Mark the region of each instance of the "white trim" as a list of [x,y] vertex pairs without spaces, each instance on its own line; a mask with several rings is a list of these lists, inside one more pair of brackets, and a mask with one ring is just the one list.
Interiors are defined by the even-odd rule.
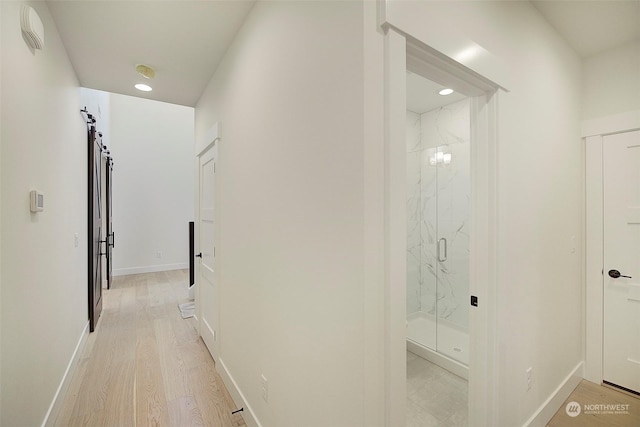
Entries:
[[585,298],[585,378],[592,382],[600,384],[603,378],[603,322],[604,318],[603,301],[603,278],[602,274],[603,266],[603,172],[602,159],[603,139],[601,135],[585,138],[585,260],[584,264]]
[[[364,97],[363,144],[364,190],[362,203],[364,223],[364,275],[363,314],[364,335],[363,344],[363,366],[365,374],[363,389],[363,418],[362,425],[370,427],[384,427],[385,397],[385,376],[384,353],[385,325],[382,307],[385,301],[384,274],[384,241],[384,196],[384,167],[385,155],[384,132],[384,69],[380,66],[384,61],[384,45],[380,33],[366,24],[364,31],[364,42],[369,52],[365,56],[365,66],[363,70]],[[370,2],[364,2],[365,22],[373,22],[377,11],[377,4]]]
[[[409,2],[393,0],[380,0],[382,26],[395,29],[404,35],[416,38],[426,43],[435,51],[439,52],[450,60],[457,57],[456,62],[473,73],[488,79],[505,91],[513,85],[513,77],[509,66],[503,59],[469,38],[468,32],[458,26],[442,20],[438,14],[430,13],[428,2],[422,1]],[[474,49],[474,54],[465,58],[458,55],[463,51],[470,49]],[[416,16],[420,16],[420,20],[415,20]]]
[[201,143],[196,142],[195,152],[195,156],[198,157],[202,154],[212,145],[217,141],[221,139],[220,130],[220,123],[216,122],[206,133]]
[[440,84],[453,89],[457,92],[466,94],[468,96],[477,96],[494,91],[500,86],[481,75],[475,73],[471,70],[429,46],[416,39],[407,36],[407,68],[421,75],[429,75],[431,80],[436,81]]
[[603,340],[604,304],[602,273],[603,265],[603,204],[602,183],[603,175],[602,164],[603,136],[611,134],[626,132],[640,129],[640,110],[636,110],[595,119],[587,120],[582,123],[582,132],[585,142],[585,250],[584,273],[585,301],[585,379],[600,384],[603,379]]
[[167,264],[157,265],[145,266],[116,269],[113,270],[113,276],[120,276],[136,274],[157,272],[175,270],[188,269],[189,267],[188,262],[181,263]]
[[87,321],[79,339],[59,385],[42,423],[42,427],[54,425],[60,411],[70,384],[83,351],[89,334],[89,322]]
[[582,380],[583,376],[583,362],[580,362],[554,391],[536,411],[524,424],[525,427],[544,427],[561,407],[564,402],[574,390]]
[[385,37],[385,197],[384,205],[385,234],[385,365],[385,426],[400,426],[405,424],[406,410],[406,240],[407,213],[406,208],[406,145],[405,141],[406,123],[406,41],[404,36],[390,29]]
[[471,197],[470,276],[469,293],[478,297],[478,306],[470,310],[469,339],[470,352],[469,365],[469,417],[474,420],[470,425],[485,426],[493,426],[497,424],[497,390],[499,370],[497,364],[498,349],[497,341],[497,273],[498,269],[497,224],[497,196],[498,168],[497,112],[501,91],[497,91],[484,97],[475,97],[471,99],[471,119],[473,124],[471,139]]
[[222,369],[218,371],[237,408],[245,408],[241,413],[245,422],[248,427],[262,427],[262,424],[258,420],[253,410],[245,397],[238,387],[236,382],[231,375],[221,357],[219,362]]
[[[218,359],[218,354],[214,355],[214,351],[207,346],[207,342],[215,343],[216,339],[217,339],[215,331],[203,316],[199,321],[200,328],[199,333],[208,350],[214,361],[217,363]],[[205,340],[205,336],[207,336],[208,340]]]
[[[496,393],[498,373],[496,328],[497,220],[496,216],[497,196],[497,105],[500,91],[498,85],[493,82],[492,91],[472,99],[472,149],[471,180],[472,190],[471,227],[470,294],[478,296],[480,305],[470,310],[469,407],[469,420],[472,427],[495,426],[498,413],[496,407]],[[425,61],[429,62],[429,54],[411,63],[407,59],[407,50],[413,55],[422,55],[427,48],[418,40],[406,38],[389,27],[385,40],[385,107],[386,111],[385,158],[385,288],[386,312],[385,361],[386,425],[403,425],[406,400],[406,329],[406,176],[405,153],[406,75],[407,63],[420,67],[411,71],[427,73],[423,76],[429,79],[428,69],[439,64],[432,63],[426,68]],[[490,81],[481,78],[482,87],[478,87],[478,76],[461,66],[456,72],[456,78],[482,91]]]
[[640,129],[640,110],[636,110],[598,118],[583,121],[582,126],[582,137],[611,134]]

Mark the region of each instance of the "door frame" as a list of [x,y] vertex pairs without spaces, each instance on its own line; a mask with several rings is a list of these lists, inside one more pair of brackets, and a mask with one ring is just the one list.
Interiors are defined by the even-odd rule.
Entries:
[[497,248],[496,244],[497,166],[497,112],[500,86],[436,51],[420,41],[391,27],[386,27],[385,39],[385,216],[385,425],[404,425],[406,402],[406,159],[405,137],[406,117],[406,70],[410,68],[426,78],[454,82],[454,90],[473,91],[476,96],[471,97],[471,177],[470,248],[471,252],[469,293],[478,297],[479,305],[470,309],[469,418],[472,426],[493,426],[497,417],[495,389],[497,382],[496,300]]
[[604,257],[603,178],[603,145],[605,136],[614,134],[640,130],[640,110],[584,121],[582,125],[582,132],[584,159],[585,235],[583,252],[584,256],[584,325],[585,359],[584,378],[594,383],[601,384],[603,379],[603,366],[604,278],[602,273],[604,268],[603,261]]
[[[195,253],[200,252],[200,202],[201,182],[200,157],[210,149],[214,150],[214,154],[215,163],[217,163],[219,153],[218,144],[220,140],[219,131],[219,124],[215,123],[207,133],[202,144],[197,144],[195,148],[195,164],[197,180],[197,187],[195,197],[195,214],[194,235]],[[195,317],[197,322],[198,334],[202,338],[203,324],[203,316],[201,316],[201,305],[202,301],[200,292],[201,288],[199,284],[201,271],[201,262],[195,262],[195,294],[196,310]],[[218,299],[214,308],[215,312],[219,314],[220,302],[219,271],[217,257],[216,255],[214,259],[215,281],[218,286]],[[214,246],[218,251],[219,233],[220,228],[219,221],[218,209],[214,209],[214,225],[215,229]],[[218,343],[220,342],[222,334],[220,323],[218,318],[215,340]],[[217,344],[212,356],[217,364],[219,355],[219,345]],[[217,205],[217,196],[214,200],[214,204]],[[215,195],[219,194],[216,190]],[[217,179],[215,185],[217,187]]]

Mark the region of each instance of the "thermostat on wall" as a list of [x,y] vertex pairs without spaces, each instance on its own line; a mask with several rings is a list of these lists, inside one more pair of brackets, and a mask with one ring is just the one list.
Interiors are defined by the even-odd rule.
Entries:
[[30,192],[30,208],[31,212],[40,212],[44,210],[44,198],[43,194],[34,190]]

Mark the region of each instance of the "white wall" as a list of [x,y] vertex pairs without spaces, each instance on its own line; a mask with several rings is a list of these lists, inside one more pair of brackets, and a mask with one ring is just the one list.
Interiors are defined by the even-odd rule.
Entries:
[[[0,326],[0,423],[2,419],[2,376],[1,372],[2,362],[2,329]],[[0,243],[0,321],[2,318],[2,246]],[[2,239],[2,175],[0,172],[0,242]],[[0,102],[0,166],[2,163],[2,134],[3,136],[2,127],[3,129],[2,120],[2,102]],[[2,19],[2,14],[3,8],[0,6],[0,61],[2,60],[2,51],[3,47],[2,40],[3,40],[1,27]],[[0,100],[3,100],[2,93],[2,67],[0,62]]]
[[115,238],[113,274],[117,275],[168,270],[188,267],[188,222],[194,220],[194,181],[193,158],[194,136],[194,108],[116,94],[110,94],[109,148],[114,158],[113,187],[113,228]]
[[583,108],[582,119],[586,120],[604,117],[636,110],[640,110],[640,41],[635,41],[587,58],[583,62],[584,77],[583,82]]
[[[23,40],[19,20],[20,2],[1,2],[2,18],[1,110],[2,136],[1,180],[3,184],[1,198],[2,303],[0,324],[2,329],[1,404],[3,426],[34,426],[41,425],[87,323],[87,225],[86,126],[79,111],[81,106],[77,79],[44,2],[31,2],[45,25],[46,43],[44,50],[32,52]],[[32,214],[29,209],[29,192],[34,188],[44,193],[44,212]],[[79,233],[79,247],[74,246],[74,233]]]
[[81,87],[80,90],[81,102],[82,108],[86,107],[89,113],[93,115],[96,120],[96,131],[102,133],[102,142],[110,148],[111,137],[110,126],[110,100],[111,94],[107,92]]
[[[196,107],[196,140],[200,144],[210,126],[219,121],[220,129],[217,199],[220,227],[218,246],[220,313],[220,359],[263,426],[360,426],[367,415],[363,413],[365,374],[364,336],[363,191],[363,49],[362,4],[351,2],[257,2]],[[269,403],[262,400],[260,374],[268,378]]]
[[[468,65],[478,71],[489,70],[498,83],[510,90],[499,94],[497,172],[497,326],[498,342],[496,364],[498,369],[496,419],[494,425],[517,426],[529,422],[542,423],[547,415],[545,403],[572,373],[579,373],[583,358],[581,252],[583,191],[582,180],[582,151],[580,137],[581,61],[528,2],[392,2],[385,17],[395,26],[426,43],[451,48],[447,53],[454,55],[455,42],[480,47],[479,62],[467,61]],[[527,392],[525,369],[533,367],[532,389]]]

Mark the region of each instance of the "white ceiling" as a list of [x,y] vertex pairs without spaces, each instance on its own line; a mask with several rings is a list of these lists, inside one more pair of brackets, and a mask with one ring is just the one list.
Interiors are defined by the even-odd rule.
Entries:
[[[214,73],[221,59],[256,0],[236,0],[194,1],[184,0],[162,1],[85,1],[48,0],[49,8],[82,86],[95,89],[147,98],[194,107]],[[147,64],[156,70],[156,77],[152,80],[146,80],[135,72],[136,64]],[[153,92],[144,93],[134,89],[134,83],[147,83],[153,87]]]
[[[256,0],[130,0],[126,1],[104,0],[46,0],[82,86],[97,89],[189,106],[195,106],[205,87],[214,73],[222,57]],[[555,0],[541,1],[531,0],[534,6],[580,55],[585,57],[630,41],[640,39],[640,0],[587,0],[567,1]],[[145,80],[134,71],[137,64],[146,64],[156,69],[156,76],[150,83],[154,90],[147,94],[136,90],[132,85]],[[442,103],[442,97],[432,94],[430,101],[425,95],[420,103],[429,102]],[[423,87],[421,94],[432,90]]]
[[439,95],[438,93],[444,86],[427,79],[417,74],[407,71],[406,96],[407,109],[415,113],[421,114],[439,107],[450,104],[465,98],[466,96],[456,92],[446,96]]
[[628,42],[640,39],[640,0],[608,0],[576,1],[546,0],[547,1],[531,0],[533,5],[568,43],[573,49],[583,57],[587,57]]
[[[580,56],[587,57],[602,51],[613,48],[634,40],[640,40],[640,0],[531,0],[532,4]],[[454,93],[449,96],[444,97],[437,94],[442,86],[413,73],[407,73],[407,109],[417,113],[422,113],[464,99],[464,95]]]

